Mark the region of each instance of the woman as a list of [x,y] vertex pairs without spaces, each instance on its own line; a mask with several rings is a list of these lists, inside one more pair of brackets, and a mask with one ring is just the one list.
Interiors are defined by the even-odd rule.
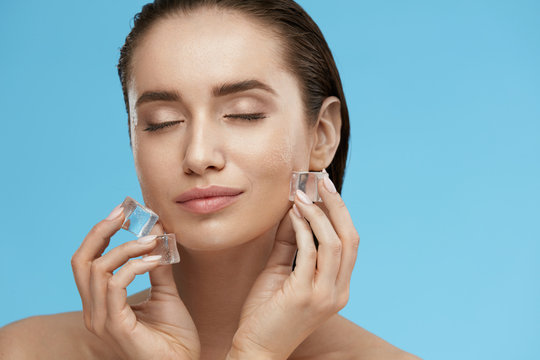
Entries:
[[[155,257],[131,259],[149,252],[156,245],[154,237],[147,237],[122,244],[104,254],[110,238],[120,228],[125,216],[120,205],[91,230],[72,259],[73,272],[82,299],[83,311],[24,320],[3,329],[0,344],[5,358],[38,358],[154,359],[416,359],[336,314],[348,302],[350,277],[354,266],[359,238],[340,194],[346,159],[349,132],[347,108],[337,69],[322,34],[306,13],[291,0],[160,1],[144,6],[123,46],[118,68],[127,107],[131,142],[138,176],[146,205],[161,217],[153,233],[176,233],[181,259],[180,264],[161,266]],[[327,169],[331,177],[318,183],[323,205],[315,205],[301,192],[296,193],[294,205],[287,199],[292,171],[320,171]],[[137,274],[150,273],[151,289],[127,298],[125,289]]]

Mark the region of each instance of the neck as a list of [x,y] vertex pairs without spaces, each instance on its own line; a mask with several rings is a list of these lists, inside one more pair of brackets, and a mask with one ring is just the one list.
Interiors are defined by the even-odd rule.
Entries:
[[179,246],[181,261],[173,269],[176,283],[180,296],[190,313],[199,333],[202,349],[228,349],[237,328],[242,306],[254,282],[266,264],[274,243],[277,226],[262,236],[235,247],[218,251],[195,251]]

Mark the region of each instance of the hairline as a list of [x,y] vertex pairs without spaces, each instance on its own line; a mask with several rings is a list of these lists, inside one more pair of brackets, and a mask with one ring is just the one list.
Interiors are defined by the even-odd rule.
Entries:
[[[129,127],[131,127],[131,116],[128,92],[129,88],[133,85],[133,62],[137,49],[154,27],[160,23],[172,18],[192,15],[198,11],[210,11],[214,10],[239,16],[256,26],[262,32],[275,39],[278,46],[277,49],[280,60],[276,64],[280,69],[292,76],[300,92],[302,111],[309,126],[314,124],[309,113],[306,100],[307,92],[304,85],[304,81],[298,73],[294,71],[292,62],[290,58],[292,51],[289,49],[290,45],[285,36],[276,24],[272,24],[263,18],[247,12],[240,9],[223,6],[216,4],[197,4],[196,7],[189,9],[180,8],[163,14],[155,19],[132,43],[131,57],[126,65],[126,76],[125,80],[126,90],[126,98],[128,102],[128,115]],[[264,25],[269,25],[267,30]]]

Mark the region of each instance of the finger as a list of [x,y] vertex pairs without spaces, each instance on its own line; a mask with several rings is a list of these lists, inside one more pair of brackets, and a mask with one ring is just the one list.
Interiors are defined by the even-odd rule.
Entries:
[[130,308],[127,302],[127,287],[134,279],[136,275],[143,274],[159,266],[160,255],[154,255],[139,259],[130,260],[115,273],[107,282],[107,291],[106,302],[109,321],[110,320],[114,321],[120,315],[127,315],[121,313],[127,309],[125,308]]
[[96,327],[99,328],[104,324],[106,313],[103,309],[106,309],[107,283],[113,275],[113,271],[127,262],[130,258],[142,255],[151,251],[156,244],[155,235],[143,237],[137,240],[126,242],[111,250],[106,254],[99,258],[93,261],[91,266],[90,285],[91,297],[93,313],[92,320]]
[[303,216],[307,220],[319,243],[317,262],[317,272],[315,278],[315,282],[321,285],[334,288],[341,261],[341,242],[336,233],[329,219],[320,208],[313,204],[306,194],[298,190],[295,197],[295,203]]
[[104,255],[94,261],[93,266],[97,268],[102,272],[106,272],[110,273],[125,263],[130,259],[150,252],[156,245],[156,235],[148,235],[135,240],[126,242],[112,249]]
[[267,268],[275,268],[273,267],[281,268],[283,267],[285,271],[291,271],[295,253],[296,253],[297,247],[294,231],[290,216],[286,214],[281,221],[278,227],[273,248],[267,263]]
[[[150,282],[151,286],[150,297],[153,299],[160,299],[163,295],[168,296],[178,296],[178,293],[172,270],[172,265],[163,265],[153,269],[149,274]],[[162,225],[158,222],[153,228],[151,232],[153,234],[160,235],[165,233]]]
[[335,190],[334,186],[329,178],[325,178],[324,180],[320,181],[318,185],[319,193],[328,211],[328,216],[336,232],[342,243],[342,252],[341,263],[336,282],[336,287],[340,290],[348,289],[350,283],[353,270],[356,261],[360,239],[349,212],[342,198]]
[[74,255],[81,261],[90,261],[100,256],[109,244],[110,238],[113,235],[120,229],[124,219],[123,208],[120,204],[108,215],[108,217],[98,223],[92,228],[83,241],[81,245]]
[[317,257],[317,251],[310,226],[304,218],[295,213],[295,209],[291,209],[289,212],[289,217],[295,234],[298,250],[296,262],[296,266],[293,272],[302,284],[306,286],[311,287],[313,283],[313,279],[315,272]]
[[118,205],[109,215],[107,218],[94,226],[85,238],[80,246],[71,259],[71,263],[75,281],[82,300],[83,310],[86,325],[90,325],[91,302],[90,289],[90,279],[91,265],[93,260],[101,255],[104,250],[108,245],[110,238],[120,227],[124,218],[122,206]]

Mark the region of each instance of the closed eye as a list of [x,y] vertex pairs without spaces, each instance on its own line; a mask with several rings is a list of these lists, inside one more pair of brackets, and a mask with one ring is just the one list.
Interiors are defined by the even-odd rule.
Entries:
[[165,128],[170,127],[183,122],[182,120],[175,120],[177,121],[172,121],[164,122],[153,124],[149,124],[147,128],[144,129],[144,131],[148,131],[151,132],[159,130]]
[[241,119],[249,121],[257,120],[262,119],[267,117],[262,113],[251,113],[249,114],[228,114],[223,116],[226,118],[232,118]]

